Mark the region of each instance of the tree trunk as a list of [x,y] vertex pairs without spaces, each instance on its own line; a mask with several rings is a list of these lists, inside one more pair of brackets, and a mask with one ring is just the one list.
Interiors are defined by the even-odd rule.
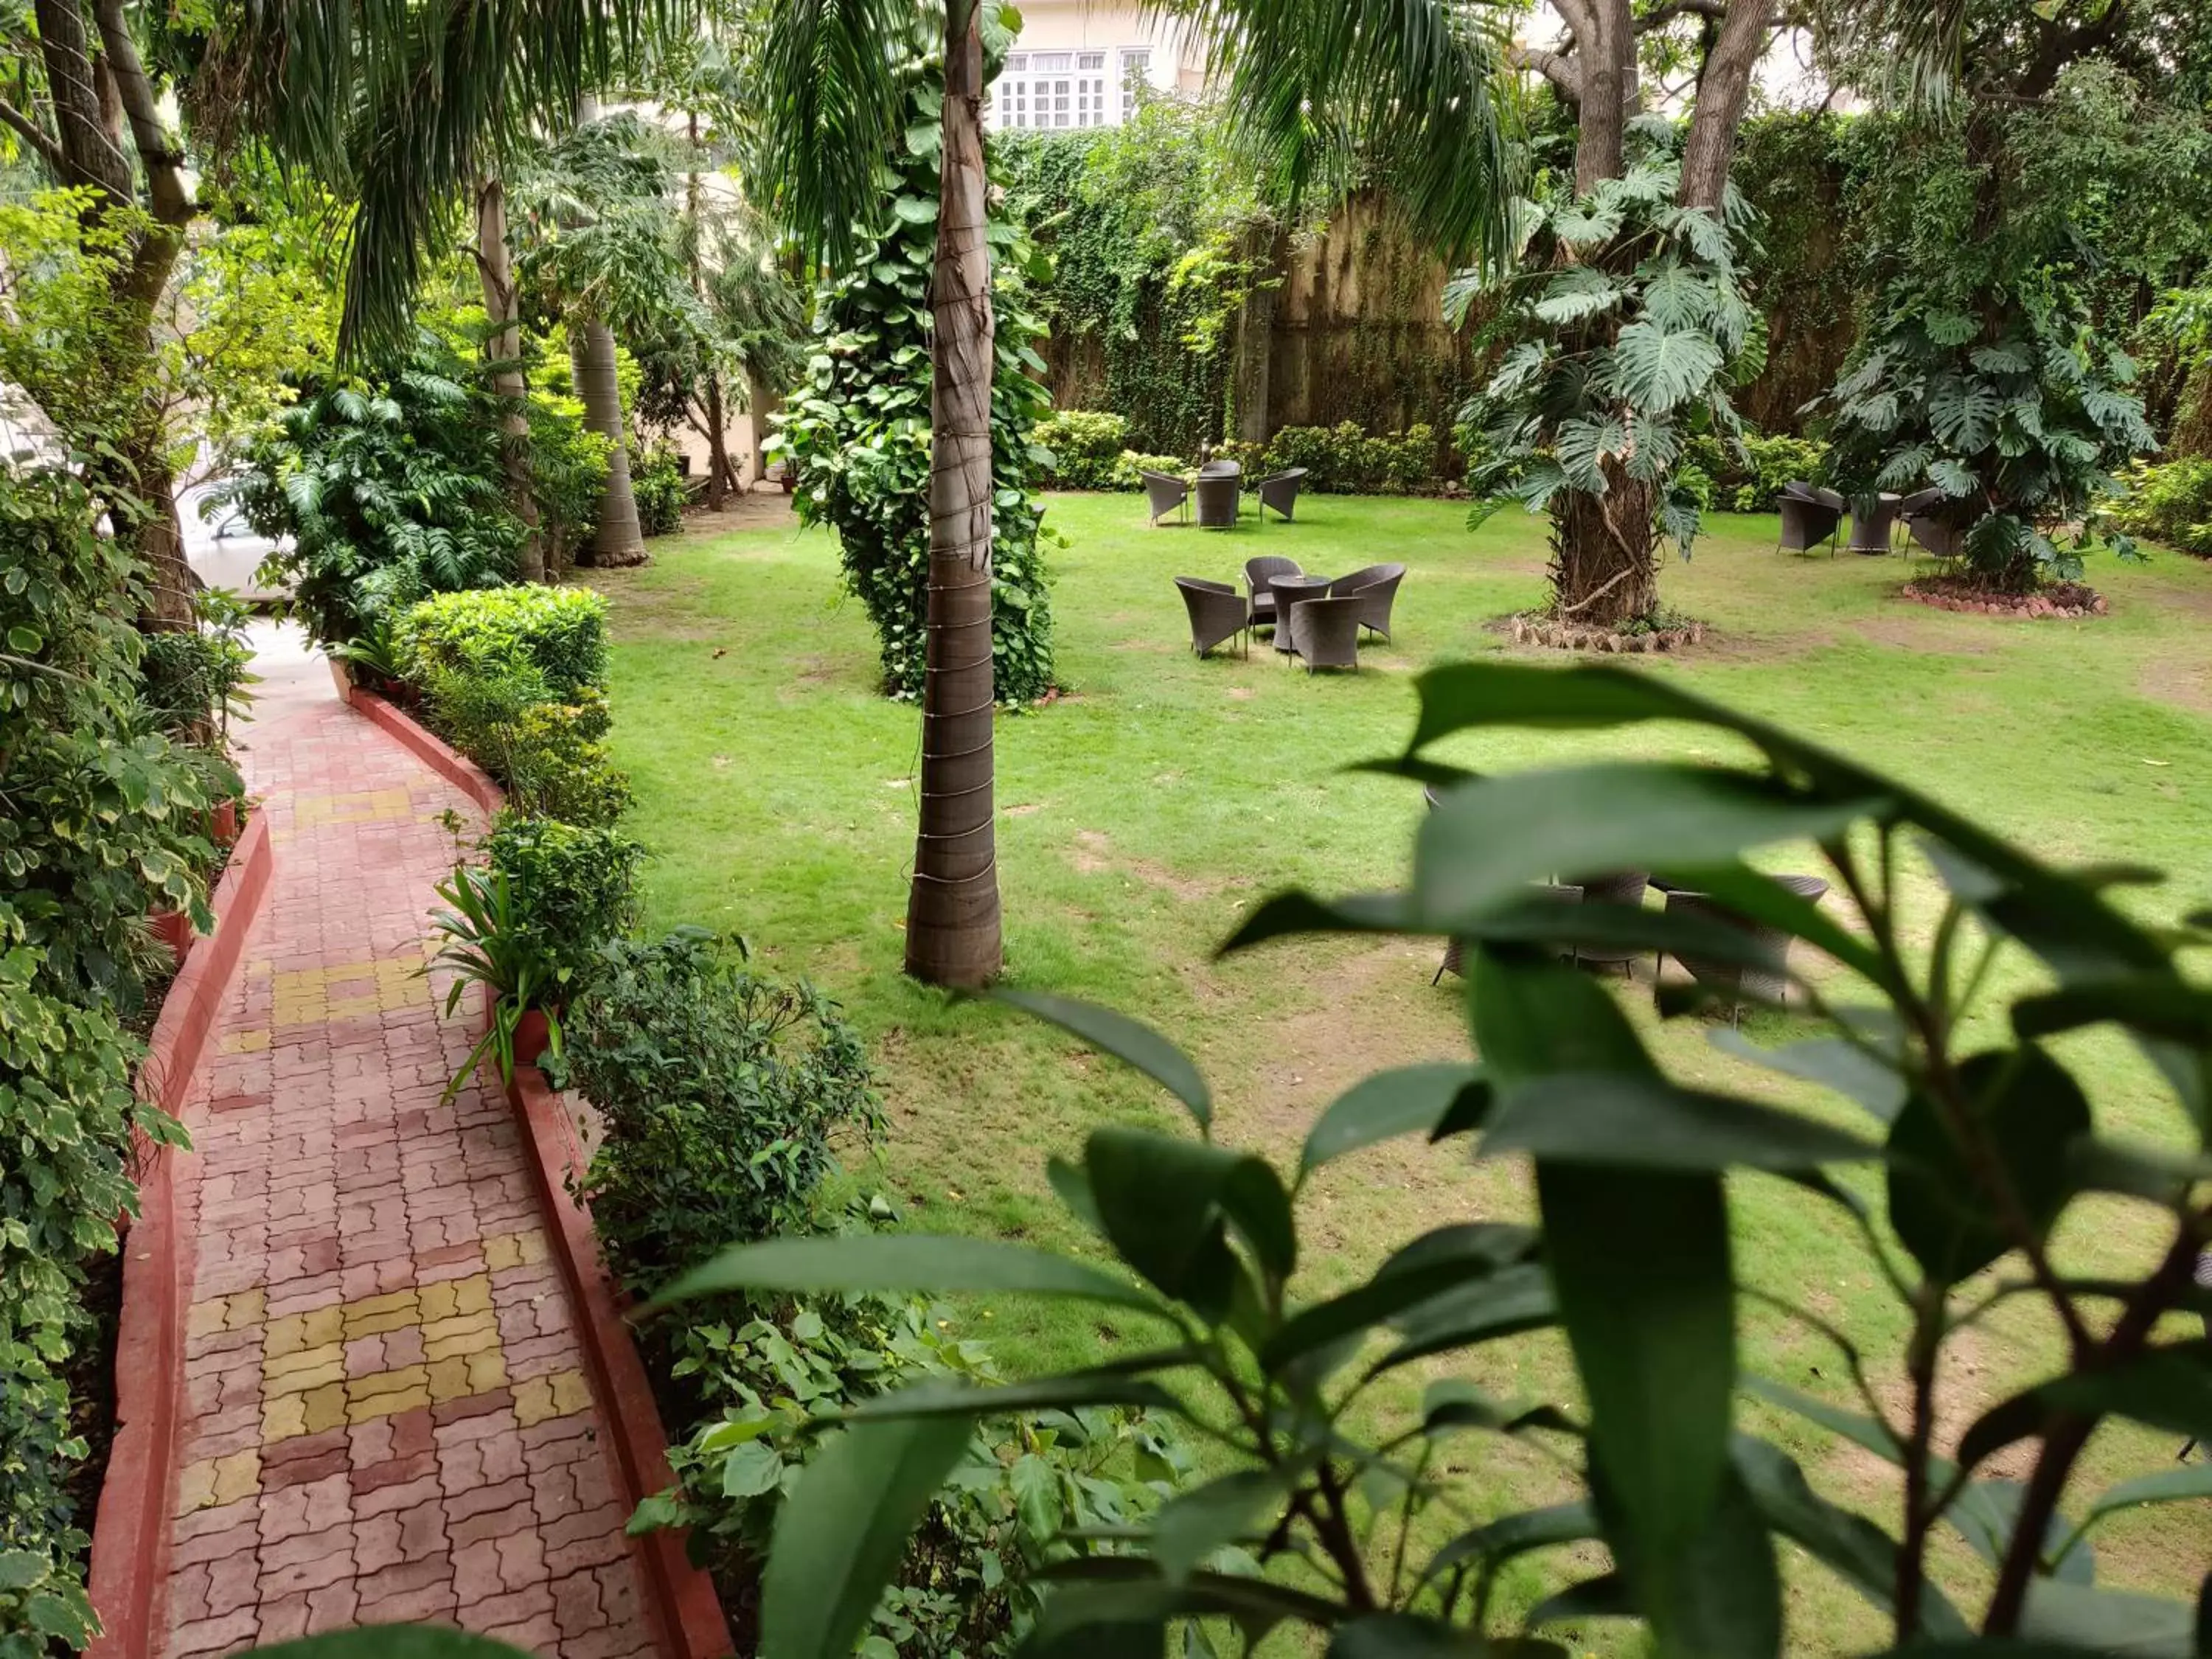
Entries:
[[769,425],[770,416],[781,408],[781,398],[769,384],[749,370],[743,371],[748,414],[752,439],[756,483],[765,479],[767,462],[763,446],[771,434]]
[[621,404],[614,339],[606,324],[577,314],[569,322],[572,366],[578,395],[585,406],[585,425],[609,440],[608,477],[602,497],[589,562],[599,567],[635,565],[647,559],[630,479],[626,428]]
[[710,510],[720,510],[725,504],[733,477],[728,454],[726,410],[719,370],[709,370],[706,377],[705,405],[708,456],[706,501]]
[[1771,0],[1731,0],[1700,77],[1691,129],[1686,144],[1679,200],[1685,206],[1718,210],[1722,205],[1738,130],[1745,110],[1752,77],[1767,40]]
[[510,503],[525,525],[526,535],[519,562],[522,581],[542,584],[547,578],[547,559],[532,475],[526,401],[528,387],[522,367],[518,296],[507,239],[503,182],[495,175],[479,178],[476,192],[477,261],[484,309],[493,331],[485,341],[493,387],[503,404],[501,461],[507,482]]
[[1650,484],[1628,477],[1615,460],[1605,464],[1609,489],[1601,497],[1577,490],[1560,491],[1554,511],[1554,556],[1552,572],[1557,617],[1562,622],[1602,629],[1650,615],[1657,609],[1655,503]]
[[933,329],[929,564],[919,828],[908,915],[905,969],[927,983],[978,987],[996,975],[1003,958],[994,848],[991,392],[994,369],[994,327],[986,232],[986,183],[981,112],[983,82],[979,0],[948,0],[939,215],[932,289]]
[[1603,179],[1620,176],[1623,169],[1626,118],[1636,87],[1635,42],[1629,0],[1588,0],[1595,33],[1577,44],[1583,63],[1583,94],[1579,108],[1576,185],[1577,194],[1585,193]]
[[1278,289],[1271,279],[1279,267],[1281,239],[1271,231],[1255,229],[1249,233],[1247,251],[1254,268],[1253,283],[1240,307],[1231,383],[1234,408],[1234,437],[1247,442],[1264,444],[1271,434],[1270,410],[1273,334]]

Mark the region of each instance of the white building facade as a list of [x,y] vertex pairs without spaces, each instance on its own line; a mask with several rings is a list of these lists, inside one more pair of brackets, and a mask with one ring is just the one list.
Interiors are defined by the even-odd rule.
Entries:
[[1138,6],[1087,0],[1025,0],[1020,37],[991,90],[986,120],[993,130],[1071,130],[1120,125],[1133,113],[1143,86],[1162,92],[1196,91],[1202,79],[1202,58],[1190,51],[1181,27],[1172,20],[1148,15]]

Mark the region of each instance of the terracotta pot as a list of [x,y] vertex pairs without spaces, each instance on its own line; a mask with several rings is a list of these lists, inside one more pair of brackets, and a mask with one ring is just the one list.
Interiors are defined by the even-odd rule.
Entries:
[[795,494],[797,484],[796,474],[786,471],[778,479],[782,493],[790,495]]
[[210,813],[209,831],[210,837],[218,847],[228,848],[236,842],[240,830],[239,805],[235,799],[218,802]]
[[514,1057],[516,1066],[535,1066],[550,1046],[550,1039],[548,1018],[543,1010],[534,1008],[524,1012],[516,1027],[514,1038]]
[[184,913],[172,910],[156,910],[149,917],[155,933],[169,949],[177,964],[181,968],[191,948],[195,937],[190,916]]

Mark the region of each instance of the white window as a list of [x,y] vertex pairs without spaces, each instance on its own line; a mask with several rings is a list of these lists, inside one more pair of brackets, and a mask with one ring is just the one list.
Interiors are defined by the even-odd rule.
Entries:
[[1124,122],[1133,118],[1137,107],[1139,86],[1148,82],[1152,53],[1150,48],[1126,48],[1121,52],[1121,83],[1120,118]]
[[1105,78],[1106,55],[1103,51],[1077,54],[1077,126],[1092,127],[1106,125]]

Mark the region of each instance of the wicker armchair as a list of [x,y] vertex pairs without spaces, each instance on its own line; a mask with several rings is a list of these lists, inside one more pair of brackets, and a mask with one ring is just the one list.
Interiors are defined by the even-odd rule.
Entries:
[[1850,526],[1846,550],[1866,556],[1885,555],[1893,551],[1893,537],[1900,498],[1887,492],[1869,491],[1855,495],[1850,501]]
[[1951,499],[1940,488],[1931,487],[1906,496],[1898,504],[1898,514],[1908,534],[1907,552],[1914,543],[1939,561],[1948,561],[1964,556],[1965,534],[1951,517],[1948,507]]
[[1200,528],[1235,528],[1239,509],[1241,479],[1235,474],[1208,473],[1201,471],[1195,486],[1197,507],[1196,522]]
[[1269,583],[1276,575],[1297,575],[1304,574],[1296,561],[1271,555],[1247,560],[1244,568],[1251,598],[1251,627],[1274,627],[1277,622],[1277,602]]
[[1191,486],[1186,479],[1145,470],[1140,475],[1148,500],[1151,526],[1157,526],[1160,519],[1171,512],[1180,511],[1184,521],[1188,520]]
[[1291,648],[1304,662],[1310,673],[1320,666],[1349,667],[1357,672],[1362,599],[1356,596],[1300,598],[1291,605],[1289,620]]
[[[1750,951],[1765,965],[1755,968],[1689,957],[1677,957],[1694,979],[1721,994],[1729,1002],[1732,1022],[1739,1018],[1745,1000],[1776,1006],[1784,1002],[1788,984],[1787,957],[1791,936],[1783,930],[1757,922],[1704,894],[1681,889],[1669,889],[1667,895],[1667,908],[1721,923],[1741,932],[1749,943]],[[1779,884],[1800,896],[1816,902],[1828,890],[1829,883],[1817,876],[1784,875],[1773,878]]]
[[1255,488],[1259,501],[1261,519],[1264,521],[1266,510],[1273,508],[1286,521],[1293,520],[1295,503],[1308,470],[1304,468],[1292,468],[1259,482]]
[[[1637,871],[1589,878],[1582,884],[1583,899],[1586,902],[1641,908],[1649,880],[1648,872]],[[1639,950],[1586,945],[1578,948],[1574,955],[1577,963],[1593,966],[1628,968],[1642,953]]]
[[1782,524],[1776,550],[1806,552],[1826,542],[1832,556],[1837,532],[1846,507],[1842,496],[1833,491],[1795,481],[1784,484],[1778,500]]
[[1216,646],[1246,635],[1252,617],[1244,596],[1230,586],[1198,578],[1180,576],[1174,579],[1185,603],[1191,629],[1193,651],[1202,659]]
[[1331,598],[1356,597],[1361,600],[1360,624],[1387,641],[1390,638],[1391,614],[1395,594],[1405,573],[1403,563],[1386,563],[1369,567],[1336,580],[1330,588]]

